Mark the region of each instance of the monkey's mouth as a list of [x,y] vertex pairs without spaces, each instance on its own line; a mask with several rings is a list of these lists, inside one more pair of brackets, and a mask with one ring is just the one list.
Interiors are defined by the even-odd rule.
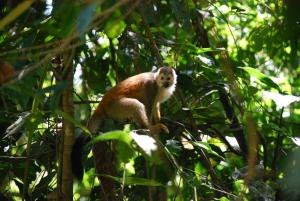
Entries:
[[163,83],[163,87],[166,88],[167,88],[171,85],[168,83]]

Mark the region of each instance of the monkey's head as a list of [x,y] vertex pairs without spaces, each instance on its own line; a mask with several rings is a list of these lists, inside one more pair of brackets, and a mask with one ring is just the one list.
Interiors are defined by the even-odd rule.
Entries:
[[156,73],[156,82],[159,87],[167,89],[171,87],[175,89],[176,84],[177,80],[177,76],[175,70],[173,68],[169,67],[160,67]]

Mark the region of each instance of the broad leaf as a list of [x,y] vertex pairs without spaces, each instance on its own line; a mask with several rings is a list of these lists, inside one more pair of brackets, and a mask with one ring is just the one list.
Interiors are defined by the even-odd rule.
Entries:
[[61,116],[72,123],[76,126],[83,130],[84,132],[84,133],[91,136],[91,134],[89,130],[79,122],[73,118],[73,117],[66,113],[62,111],[58,110],[55,113]]
[[255,78],[262,83],[263,83],[268,86],[278,90],[279,91],[281,91],[279,86],[271,79],[266,75],[261,72],[257,69],[249,67],[239,67],[245,71],[251,76]]
[[131,136],[136,143],[147,155],[151,155],[153,151],[157,150],[157,145],[154,139],[151,137],[147,135],[141,135],[134,133],[136,132],[130,132]]
[[130,135],[127,132],[119,130],[114,131],[108,132],[98,135],[97,137],[93,138],[91,142],[88,144],[93,144],[99,141],[116,140],[122,141],[123,142],[129,145],[131,143],[132,139]]
[[296,102],[300,101],[300,97],[291,95],[286,95],[278,93],[269,92],[267,91],[263,91],[262,94],[262,96],[273,100],[279,108],[280,107],[285,107],[295,102]]
[[214,155],[222,159],[223,160],[225,159],[221,156],[211,148],[210,144],[206,142],[202,142],[198,141],[199,142],[191,142],[193,145],[205,150],[206,152]]

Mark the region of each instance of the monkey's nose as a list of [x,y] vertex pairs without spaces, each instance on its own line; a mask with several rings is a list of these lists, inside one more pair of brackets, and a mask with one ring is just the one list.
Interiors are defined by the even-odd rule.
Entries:
[[168,88],[169,87],[169,83],[168,82],[164,82],[163,85],[163,87]]

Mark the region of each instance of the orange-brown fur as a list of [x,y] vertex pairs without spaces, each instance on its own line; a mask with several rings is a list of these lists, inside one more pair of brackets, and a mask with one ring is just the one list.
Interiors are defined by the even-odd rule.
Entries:
[[143,85],[149,78],[153,79],[153,75],[152,75],[148,73],[144,73],[134,76],[133,76],[121,82],[106,93],[105,95],[98,106],[95,112],[99,112],[104,108],[111,102],[114,100],[117,100],[124,97],[139,99],[140,100],[144,98],[143,90],[139,90],[143,87]]

